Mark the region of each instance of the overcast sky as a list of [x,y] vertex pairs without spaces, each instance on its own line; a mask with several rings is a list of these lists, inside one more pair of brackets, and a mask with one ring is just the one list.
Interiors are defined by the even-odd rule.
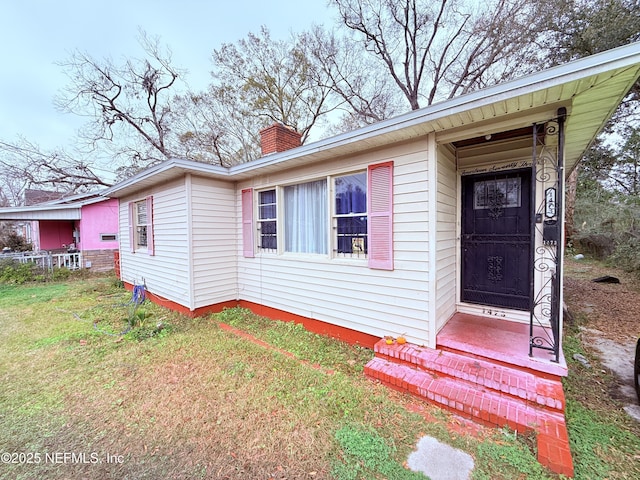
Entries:
[[170,47],[174,66],[188,70],[187,79],[192,88],[205,87],[212,67],[210,59],[212,50],[224,43],[235,42],[264,25],[268,27],[274,39],[287,38],[290,31],[300,32],[315,23],[328,25],[333,23],[333,11],[326,6],[326,0],[230,0],[112,0],[105,2],[90,0],[1,0],[0,6],[0,139],[12,143],[21,135],[45,150],[66,146],[81,122],[77,116],[57,112],[53,104],[55,95],[65,86],[67,79],[58,63],[67,59],[72,51],[80,49],[97,59],[111,57],[116,61],[124,57],[141,56],[141,49],[137,41],[138,29],[142,28],[150,37],[159,36],[161,45]]

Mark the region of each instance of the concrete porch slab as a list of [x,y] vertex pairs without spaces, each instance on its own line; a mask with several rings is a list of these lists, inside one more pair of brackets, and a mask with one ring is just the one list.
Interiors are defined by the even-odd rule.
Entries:
[[[436,348],[448,350],[460,351],[538,372],[555,376],[566,376],[568,371],[564,355],[560,351],[559,362],[552,361],[552,354],[544,350],[534,348],[533,357],[529,357],[529,325],[492,317],[485,317],[461,313],[456,313],[447,323],[436,336]],[[534,327],[534,334],[545,336],[551,334],[549,330],[541,327]]]

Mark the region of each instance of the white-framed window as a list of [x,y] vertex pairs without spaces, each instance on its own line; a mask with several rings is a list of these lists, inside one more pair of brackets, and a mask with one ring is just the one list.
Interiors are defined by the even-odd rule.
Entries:
[[367,258],[368,245],[367,204],[367,172],[362,172],[334,177],[334,210],[333,214],[334,250],[336,256],[344,258]]
[[263,252],[277,252],[277,209],[276,188],[258,192],[258,218],[257,222],[258,234],[258,249]]
[[[244,258],[254,258],[254,249],[256,244],[261,252],[315,254],[329,256],[330,250],[334,258],[366,259],[370,269],[394,270],[393,197],[394,161],[368,165],[366,171],[331,175],[319,180],[289,185],[277,185],[258,192],[256,197],[252,188],[242,189],[242,234],[243,254]],[[257,219],[253,220],[257,205]],[[253,243],[257,231],[258,241]]]
[[136,249],[148,246],[148,241],[147,230],[148,226],[147,203],[146,201],[135,202],[135,229],[134,244]]
[[117,234],[113,233],[102,233],[104,234],[100,234],[100,240],[103,241],[116,241],[117,239]]
[[328,254],[327,225],[328,214],[327,201],[327,183],[325,179],[293,185],[285,186],[283,190],[284,218],[284,252],[323,254]]
[[129,240],[131,252],[138,252],[142,251],[151,255],[155,255],[153,233],[153,197],[149,196],[142,200],[134,201],[129,203]]

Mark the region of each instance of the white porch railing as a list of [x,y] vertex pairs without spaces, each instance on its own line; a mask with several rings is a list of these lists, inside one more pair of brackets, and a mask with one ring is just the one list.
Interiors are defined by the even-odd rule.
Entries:
[[21,254],[4,254],[0,255],[0,259],[6,258],[10,258],[23,263],[33,262],[42,268],[51,271],[55,268],[66,268],[70,270],[76,270],[82,268],[82,256],[81,252],[69,253],[53,253],[49,252],[33,253],[28,252]]

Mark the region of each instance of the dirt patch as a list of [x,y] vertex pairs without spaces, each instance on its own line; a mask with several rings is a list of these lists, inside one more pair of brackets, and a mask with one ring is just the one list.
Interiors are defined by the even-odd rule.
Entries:
[[[591,264],[568,261],[566,265],[565,286],[565,300],[573,315],[582,314],[588,317],[589,328],[598,330],[604,338],[621,343],[626,343],[640,336],[640,283],[634,278],[621,272]],[[592,279],[610,274],[620,279],[621,284],[595,283]]]
[[[634,277],[623,272],[594,263],[569,259],[565,264],[565,301],[570,313],[568,322],[580,328],[582,343],[587,350],[598,357],[602,365],[612,373],[614,377],[609,393],[610,397],[621,402],[630,416],[640,421],[640,408],[634,386],[633,371],[633,363],[636,342],[640,334],[640,282]],[[619,279],[621,283],[595,283],[593,279],[611,274]]]

